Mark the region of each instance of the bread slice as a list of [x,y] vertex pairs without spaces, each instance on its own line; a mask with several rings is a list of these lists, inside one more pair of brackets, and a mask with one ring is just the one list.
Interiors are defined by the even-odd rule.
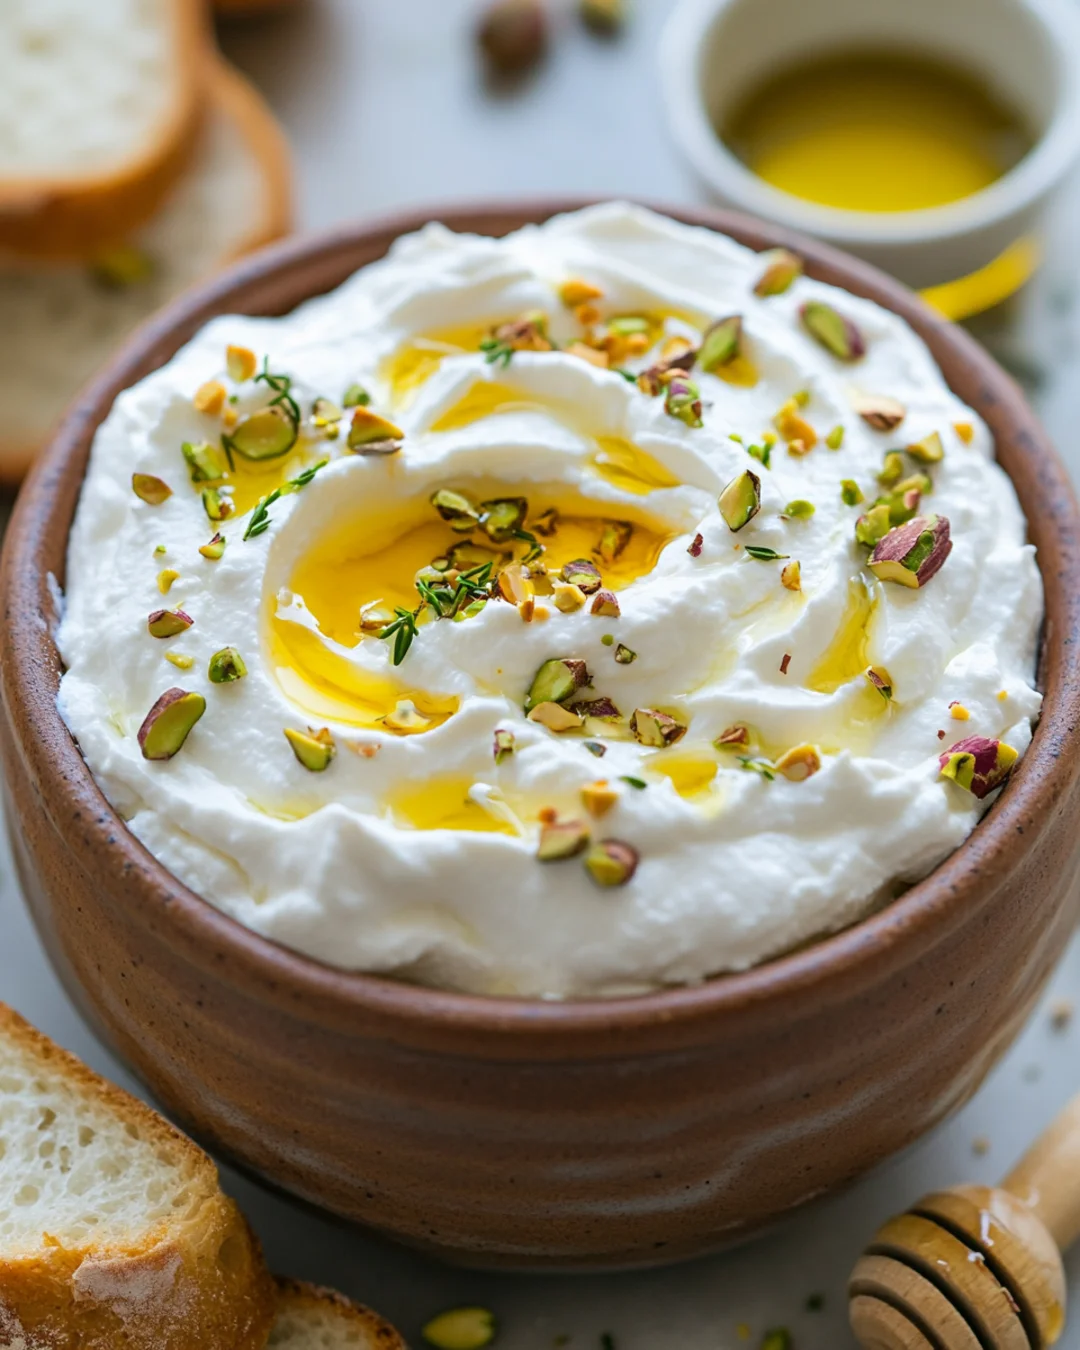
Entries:
[[0,14],[0,246],[38,257],[80,257],[144,223],[156,210],[185,167],[204,104],[203,78],[211,46],[204,0],[2,0]]
[[274,1289],[257,1244],[235,1204],[220,1191],[215,1165],[203,1152],[148,1107],[103,1080],[0,1003],[0,1343],[37,1350],[262,1350],[274,1312]]
[[278,1306],[277,1317],[270,1335],[268,1350],[406,1350],[405,1343],[395,1329],[376,1314],[332,1291],[294,1281],[278,1280]]
[[131,239],[135,260],[145,259],[150,271],[145,279],[124,285],[105,285],[95,270],[83,264],[36,266],[0,264],[0,482],[17,483],[63,410],[82,385],[141,321],[192,283],[240,255],[288,232],[291,220],[291,174],[288,150],[281,132],[260,96],[243,78],[219,60],[210,73],[211,111],[193,164],[157,216]]

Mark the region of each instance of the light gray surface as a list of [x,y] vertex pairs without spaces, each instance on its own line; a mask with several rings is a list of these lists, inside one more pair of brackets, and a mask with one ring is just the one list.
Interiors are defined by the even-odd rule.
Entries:
[[[226,49],[263,87],[295,140],[303,223],[311,227],[403,205],[500,194],[621,193],[692,202],[701,198],[666,140],[656,89],[654,56],[667,0],[638,0],[638,17],[625,43],[609,46],[568,27],[547,70],[512,97],[488,98],[475,75],[467,0],[309,0],[306,12],[227,29]],[[724,1350],[757,1344],[766,1327],[789,1324],[798,1350],[840,1350],[851,1345],[842,1308],[845,1276],[861,1245],[881,1220],[930,1188],[963,1180],[993,1182],[1080,1085],[1079,1027],[1054,1032],[1045,1007],[975,1101],[954,1122],[846,1195],[803,1215],[749,1249],[672,1270],[606,1277],[492,1277],[452,1271],[290,1204],[229,1173],[225,1182],[250,1213],[276,1270],[332,1284],[379,1307],[418,1346],[421,1321],[447,1305],[474,1301],[492,1307],[500,1317],[504,1350],[547,1350],[563,1332],[573,1350],[599,1350],[601,1333],[611,1332],[619,1350]],[[0,995],[56,1038],[128,1087],[131,1081],[83,1029],[48,968],[24,914],[5,853],[0,856]],[[1062,250],[1019,326],[996,337],[1017,357],[1046,366],[1039,403],[1071,455],[1075,420],[1071,255]],[[1080,998],[1080,945],[1067,953],[1049,998]],[[824,1293],[826,1310],[812,1315],[802,1308],[809,1294]],[[1080,1350],[1080,1319],[1060,1344]],[[1074,1294],[1080,1294],[1080,1257],[1069,1265]],[[978,1139],[990,1141],[984,1157],[973,1151]],[[738,1335],[741,1322],[753,1332],[749,1343]]]

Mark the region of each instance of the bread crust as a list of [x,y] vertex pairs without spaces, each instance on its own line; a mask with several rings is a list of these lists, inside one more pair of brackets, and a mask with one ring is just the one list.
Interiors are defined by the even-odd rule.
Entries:
[[[263,98],[249,81],[220,57],[214,57],[209,65],[206,76],[209,99],[213,112],[225,115],[239,126],[252,154],[259,161],[263,182],[263,216],[257,226],[235,247],[222,255],[220,265],[225,265],[289,233],[293,226],[293,174],[290,151],[286,137]],[[5,438],[0,427],[0,485],[18,486],[44,440],[25,441]]]
[[98,1248],[89,1242],[76,1249],[64,1247],[59,1239],[48,1240],[41,1250],[30,1253],[0,1252],[0,1330],[17,1344],[20,1333],[28,1350],[247,1350],[262,1350],[274,1317],[275,1290],[256,1239],[234,1202],[220,1191],[215,1164],[195,1144],[140,1101],[100,1077],[25,1022],[7,1006],[0,1003],[0,1034],[64,1078],[72,1089],[139,1131],[140,1136],[187,1165],[192,1202],[182,1219],[162,1221],[126,1242]]
[[370,1350],[407,1350],[406,1344],[396,1329],[369,1308],[353,1302],[338,1292],[308,1283],[277,1277],[278,1312],[292,1311],[302,1313],[307,1310],[332,1315],[342,1323],[361,1332]]
[[177,66],[176,95],[152,144],[104,173],[27,176],[0,180],[0,247],[36,258],[84,259],[133,231],[155,213],[190,160],[203,112],[205,72],[213,49],[207,13],[203,0],[170,0]]

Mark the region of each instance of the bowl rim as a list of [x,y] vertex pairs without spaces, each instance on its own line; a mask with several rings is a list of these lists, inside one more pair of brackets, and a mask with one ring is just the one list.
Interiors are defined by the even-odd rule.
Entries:
[[992,184],[967,197],[939,206],[901,212],[872,212],[834,207],[804,199],[770,184],[747,167],[718,136],[705,109],[700,87],[700,64],[704,46],[715,22],[739,0],[681,0],[667,20],[660,45],[660,69],[670,134],[699,178],[741,210],[776,220],[789,227],[822,234],[840,247],[913,246],[944,243],[993,227],[1014,218],[1053,191],[1080,156],[1080,17],[1061,0],[1014,0],[1018,10],[1044,29],[1061,84],[1059,101],[1044,129],[1021,160]]
[[76,399],[24,485],[7,532],[0,569],[0,690],[8,717],[6,791],[17,768],[74,860],[133,922],[149,930],[192,966],[245,991],[253,1001],[340,1033],[386,1036],[420,1050],[569,1061],[627,1053],[644,1054],[745,1037],[750,1027],[782,1034],[809,997],[817,1009],[858,995],[919,958],[967,922],[1026,864],[1080,778],[1080,528],[1080,508],[1064,465],[1014,381],[963,331],[942,319],[902,284],[820,242],[735,212],[639,202],[676,220],[718,231],[754,248],[788,247],[802,254],[808,271],[900,313],[929,345],[936,361],[956,367],[948,381],[991,425],[1006,460],[1027,473],[1019,494],[1039,503],[1028,534],[1037,544],[1047,602],[1040,670],[1046,701],[1031,744],[1007,790],[955,852],[899,898],[851,927],[747,971],[628,998],[559,1001],[466,994],[409,984],[386,975],[340,970],[276,944],[241,925],[173,877],[128,830],[101,792],[55,705],[61,666],[53,635],[59,612],[58,586],[92,437],[120,391],[165,362],[214,314],[258,311],[256,296],[277,278],[306,278],[291,305],[333,287],[358,266],[356,254],[380,256],[396,238],[436,219],[450,227],[499,234],[607,199],[553,198],[414,209],[287,240],[261,251],[193,289],[148,320]]

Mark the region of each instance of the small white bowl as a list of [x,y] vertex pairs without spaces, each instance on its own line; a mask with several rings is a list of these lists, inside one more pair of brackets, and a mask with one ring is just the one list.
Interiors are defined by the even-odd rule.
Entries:
[[[666,27],[661,52],[662,75],[672,133],[700,176],[723,203],[820,237],[874,263],[915,288],[937,287],[987,267],[1018,242],[1040,238],[1049,202],[1080,154],[1080,16],[1071,0],[682,0]],[[887,49],[891,46],[960,67],[979,78],[1024,116],[1036,135],[1034,147],[1011,171],[982,191],[949,205],[914,211],[885,213],[842,210],[806,201],[776,188],[757,176],[729,150],[714,130],[725,112],[780,67],[847,49]]]

